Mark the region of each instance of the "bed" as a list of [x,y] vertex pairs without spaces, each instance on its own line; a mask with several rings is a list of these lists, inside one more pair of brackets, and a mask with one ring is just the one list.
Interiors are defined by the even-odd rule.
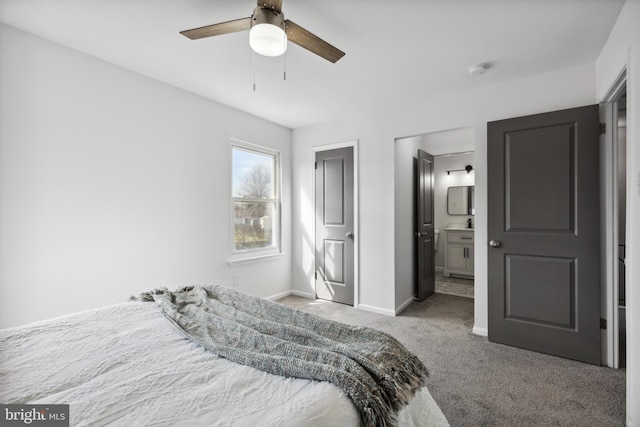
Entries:
[[[354,426],[363,425],[360,414],[349,397],[339,388],[329,382],[279,376],[231,361],[206,350],[203,346],[191,340],[170,321],[157,304],[139,301],[131,301],[0,331],[0,404],[69,404],[71,426],[123,425],[238,426]],[[422,387],[415,394],[409,404],[397,412],[397,424],[401,426],[448,426],[446,419],[426,388]]]

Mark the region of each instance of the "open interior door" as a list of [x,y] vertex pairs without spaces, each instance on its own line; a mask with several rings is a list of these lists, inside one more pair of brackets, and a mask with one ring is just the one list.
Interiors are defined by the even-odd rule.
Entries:
[[488,273],[489,309],[488,338],[492,341],[600,365],[601,350],[600,337],[600,258],[599,133],[598,106],[584,107],[488,123]]
[[435,292],[435,263],[434,240],[434,196],[433,192],[434,182],[433,156],[423,150],[418,150],[417,171],[417,193],[416,197],[417,201],[417,221],[415,234],[417,241],[417,296],[418,300],[422,301]]

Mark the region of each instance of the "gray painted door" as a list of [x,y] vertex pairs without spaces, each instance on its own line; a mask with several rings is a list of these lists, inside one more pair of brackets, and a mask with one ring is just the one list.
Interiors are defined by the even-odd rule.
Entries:
[[434,240],[434,200],[433,187],[434,181],[433,156],[421,150],[418,150],[417,177],[417,216],[416,232],[417,244],[417,296],[418,300],[422,301],[435,292],[435,263]]
[[354,299],[354,239],[353,146],[316,153],[315,200],[316,209],[316,225],[315,290],[317,298],[353,305]]
[[598,106],[589,106],[566,110],[488,123],[488,241],[489,340],[514,346],[600,365],[600,255]]

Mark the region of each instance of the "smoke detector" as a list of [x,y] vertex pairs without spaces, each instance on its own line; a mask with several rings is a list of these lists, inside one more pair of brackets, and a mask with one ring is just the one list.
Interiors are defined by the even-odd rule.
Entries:
[[489,65],[485,63],[481,63],[470,67],[468,70],[468,74],[471,76],[478,76],[483,74],[488,70],[489,66]]

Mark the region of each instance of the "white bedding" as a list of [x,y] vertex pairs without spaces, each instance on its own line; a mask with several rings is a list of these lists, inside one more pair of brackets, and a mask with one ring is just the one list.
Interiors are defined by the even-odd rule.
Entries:
[[[156,304],[129,302],[0,331],[0,403],[69,404],[71,425],[133,425],[274,426],[360,426],[359,414],[349,398],[331,383],[299,379],[284,378],[231,362],[206,351],[183,336],[162,314]],[[399,426],[448,426],[446,419],[425,387],[399,415]]]

